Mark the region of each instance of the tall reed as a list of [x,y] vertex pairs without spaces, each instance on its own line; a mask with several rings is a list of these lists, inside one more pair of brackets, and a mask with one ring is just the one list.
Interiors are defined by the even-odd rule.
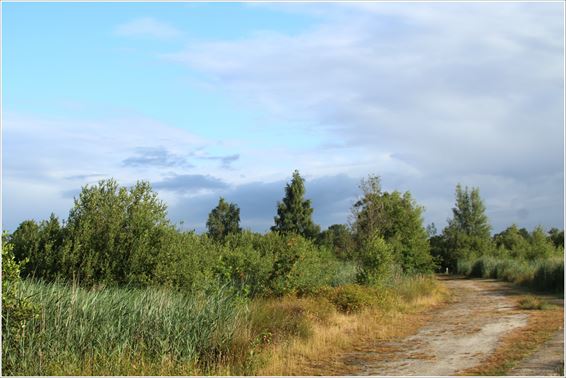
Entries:
[[564,262],[562,258],[558,257],[553,257],[535,260],[531,260],[512,258],[499,258],[488,256],[483,256],[473,260],[464,260],[458,261],[458,273],[472,277],[495,278],[514,283],[542,291],[557,292],[564,292]]
[[159,289],[108,288],[87,290],[55,283],[42,283],[23,281],[19,289],[21,295],[32,298],[41,308],[39,316],[12,333],[6,332],[3,336],[3,372],[9,375],[66,375],[70,374],[119,375],[153,374],[157,375],[178,374],[218,373],[218,366],[230,366],[235,355],[234,349],[238,349],[238,334],[246,330],[246,303],[225,288],[217,288],[198,295],[191,295]]

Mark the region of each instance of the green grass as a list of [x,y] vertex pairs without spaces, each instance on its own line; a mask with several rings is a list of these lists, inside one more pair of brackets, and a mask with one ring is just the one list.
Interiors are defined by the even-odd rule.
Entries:
[[238,366],[245,358],[245,349],[239,343],[240,334],[246,330],[246,304],[226,289],[214,289],[205,294],[194,296],[157,289],[136,289],[114,288],[88,290],[57,284],[47,284],[24,281],[19,289],[21,295],[32,298],[41,308],[39,316],[18,329],[3,333],[3,373],[9,375],[153,375],[219,373],[218,368],[224,366],[224,373],[239,373]]
[[527,295],[519,300],[518,302],[519,306],[521,309],[530,310],[544,310],[550,308],[550,304],[546,301],[542,299],[535,296],[529,295]]

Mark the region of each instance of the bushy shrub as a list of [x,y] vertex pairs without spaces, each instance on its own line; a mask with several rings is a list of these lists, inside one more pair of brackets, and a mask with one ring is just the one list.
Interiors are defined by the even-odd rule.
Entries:
[[364,308],[368,307],[375,302],[375,298],[370,293],[367,287],[364,287],[359,285],[351,284],[321,291],[320,294],[328,299],[340,312],[347,313],[355,313],[360,311]]
[[190,292],[199,291],[210,286],[214,282],[219,282],[213,268],[219,264],[222,255],[226,250],[222,245],[215,242],[206,235],[198,235],[193,232],[180,232],[174,229],[170,228],[163,234],[166,241],[161,248],[155,269],[154,278],[155,276],[154,284],[166,286],[179,289]]
[[26,333],[31,329],[33,332],[33,321],[37,318],[39,310],[38,306],[30,301],[29,296],[22,292],[21,288],[22,282],[20,278],[20,265],[14,260],[13,247],[11,243],[6,242],[7,234],[4,233],[2,237],[2,351],[3,371],[11,370],[17,362],[8,358],[10,351],[10,342],[15,343],[20,343],[24,341]]
[[357,278],[359,283],[369,285],[376,285],[384,282],[391,277],[394,263],[393,250],[392,246],[388,243],[376,233],[372,237],[365,241],[362,248],[359,252],[359,270]]

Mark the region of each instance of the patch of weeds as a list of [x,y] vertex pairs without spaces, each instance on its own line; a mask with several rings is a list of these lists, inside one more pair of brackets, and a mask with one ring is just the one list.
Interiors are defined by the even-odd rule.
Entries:
[[538,297],[530,295],[528,295],[518,300],[520,301],[518,301],[519,308],[526,310],[545,310],[551,308],[550,304],[544,300]]

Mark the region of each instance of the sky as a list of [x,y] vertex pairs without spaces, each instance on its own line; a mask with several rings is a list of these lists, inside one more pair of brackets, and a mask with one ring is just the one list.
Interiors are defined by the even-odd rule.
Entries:
[[112,177],[127,186],[146,179],[168,205],[169,219],[185,228],[203,232],[208,214],[221,196],[241,207],[241,226],[260,232],[268,231],[293,170],[298,169],[306,181],[306,197],[313,201],[313,219],[323,227],[348,222],[351,207],[360,194],[359,181],[370,174],[380,175],[384,191],[408,191],[424,209],[424,224],[434,223],[440,232],[451,216],[456,184],[480,188],[494,233],[514,223],[522,227],[564,228],[564,3],[22,3],[3,3],[2,11],[2,228],[12,231],[25,219],[47,219],[52,211],[64,220],[82,187]]

